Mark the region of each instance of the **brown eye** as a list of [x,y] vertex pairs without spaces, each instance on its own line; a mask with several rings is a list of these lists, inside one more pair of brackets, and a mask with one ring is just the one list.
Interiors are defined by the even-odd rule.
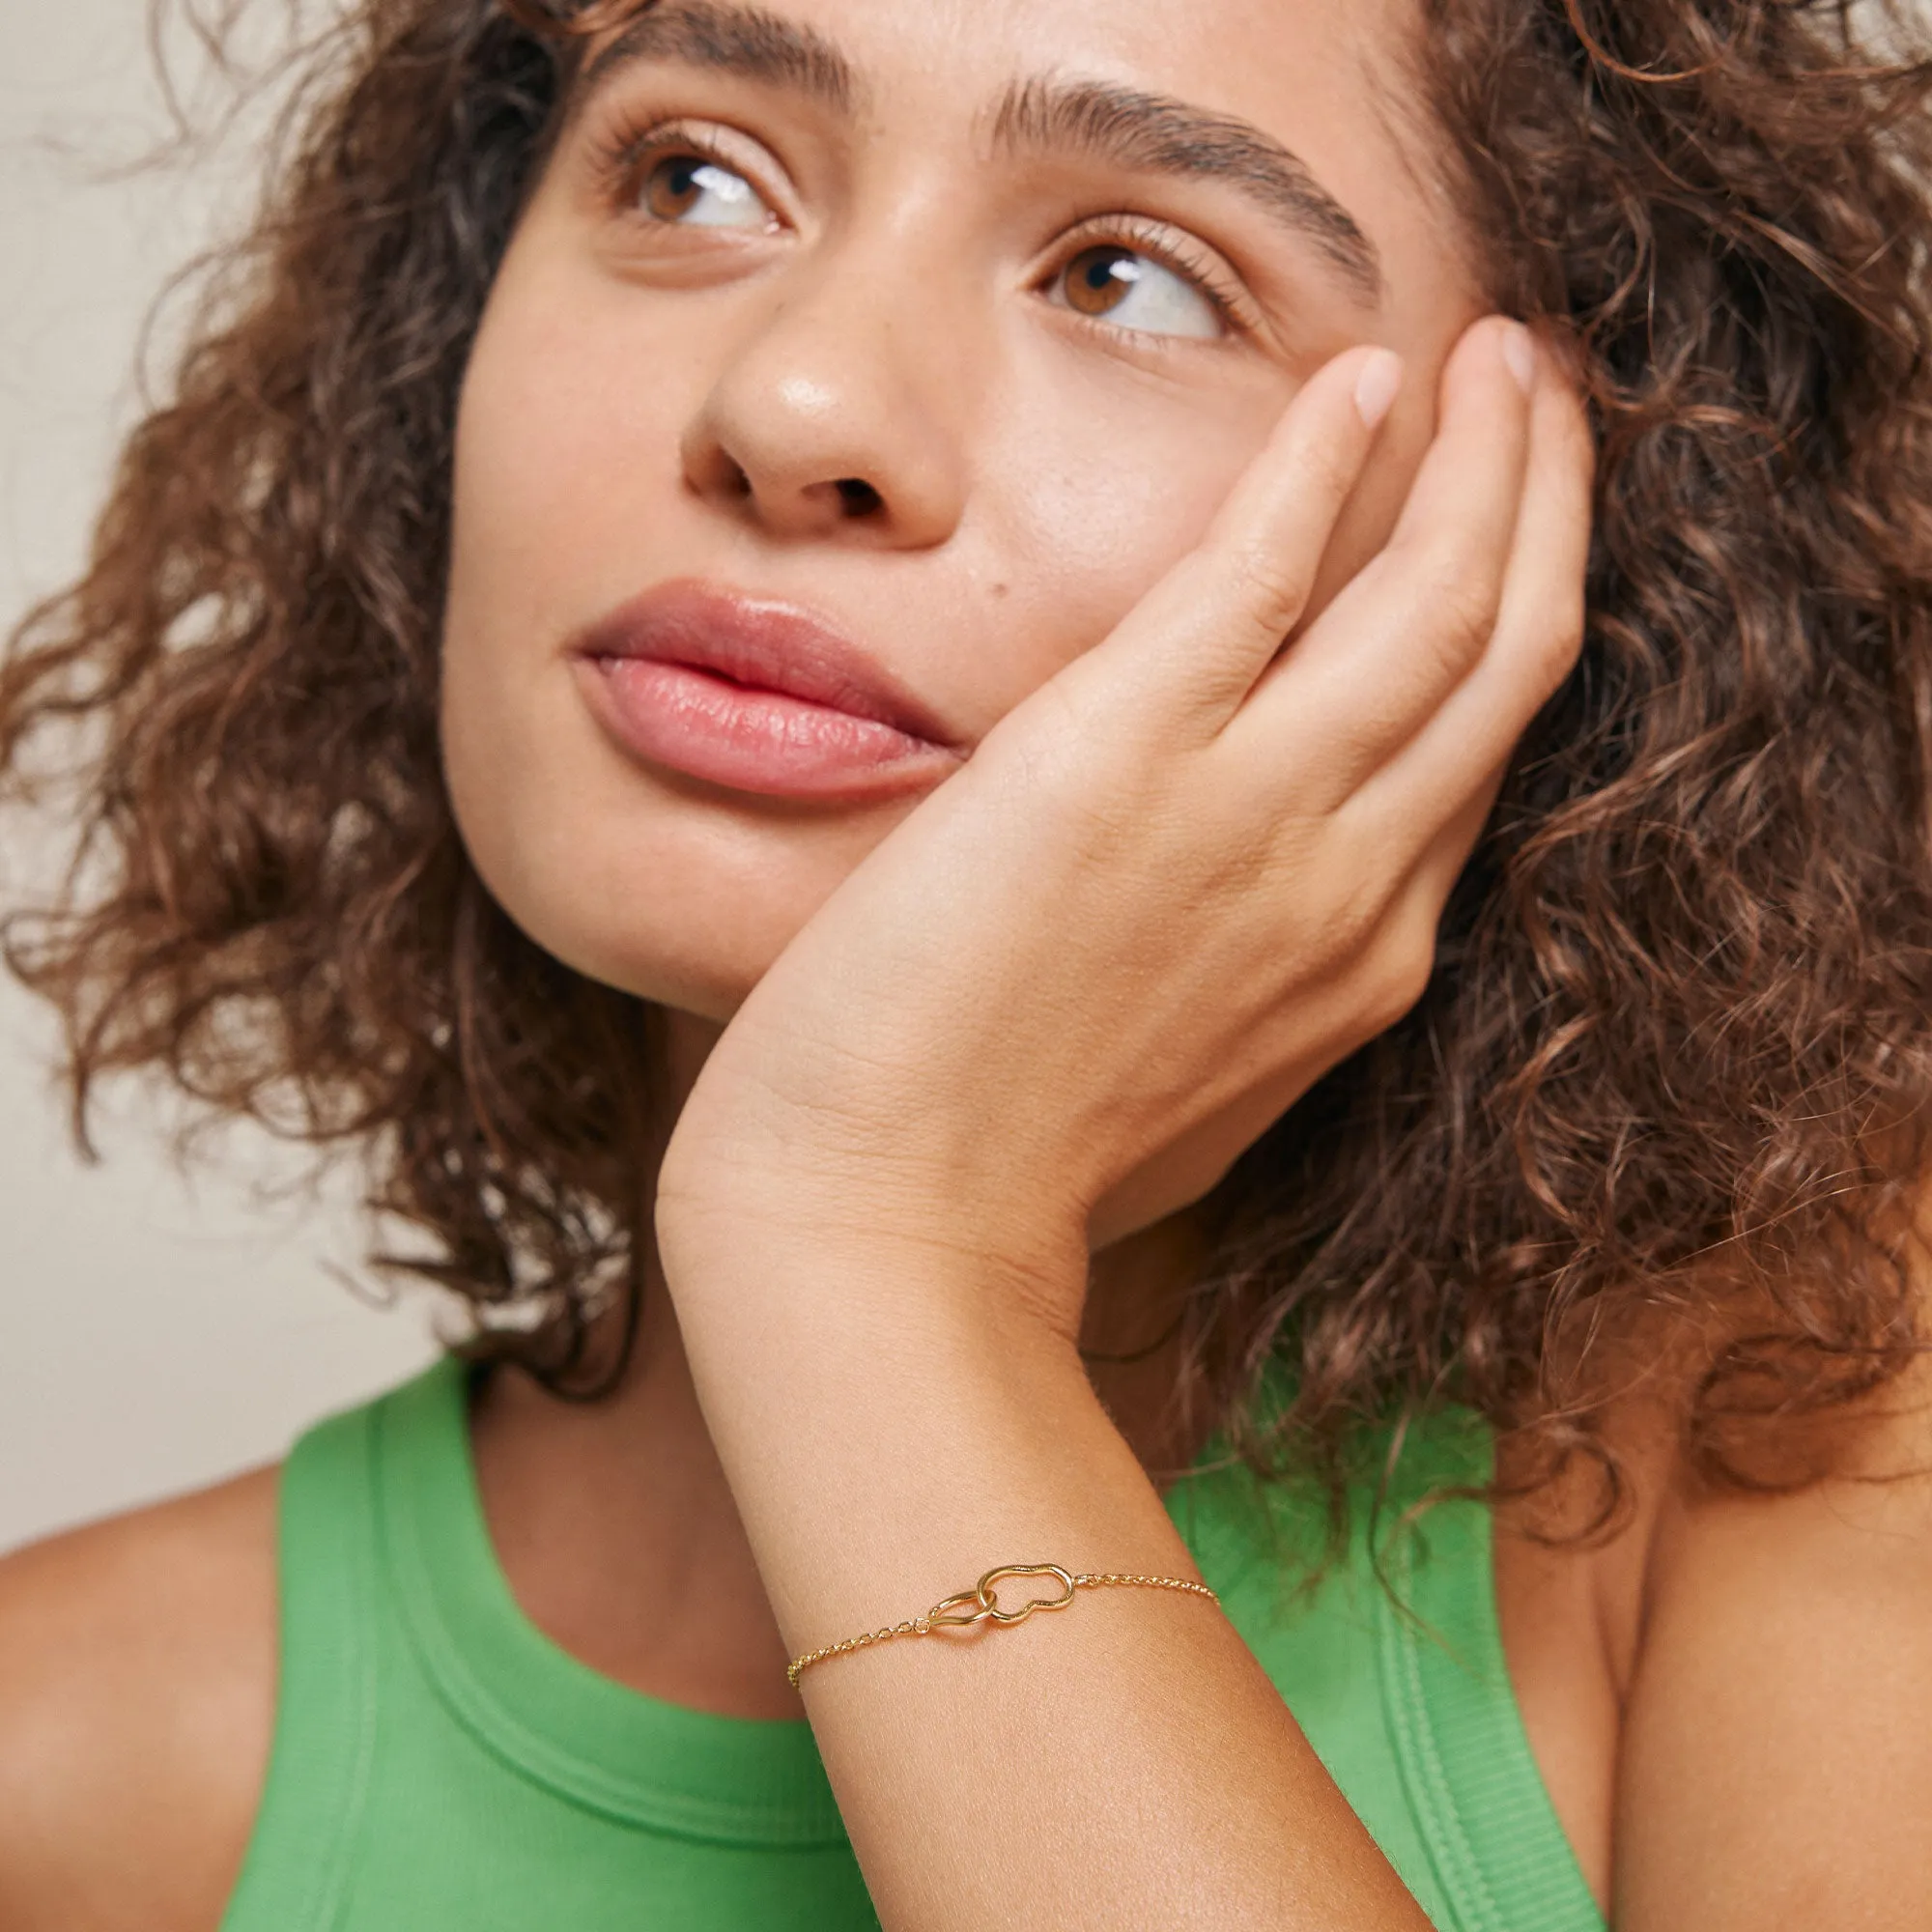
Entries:
[[1109,243],[1085,249],[1071,259],[1063,272],[1067,304],[1083,314],[1094,316],[1106,315],[1124,300],[1141,277],[1142,260],[1134,251]]
[[639,193],[639,206],[655,220],[689,226],[763,228],[769,224],[769,214],[756,191],[745,178],[713,159],[690,153],[666,156],[648,170]]
[[1104,319],[1111,327],[1155,335],[1214,339],[1226,334],[1221,309],[1195,280],[1144,250],[1110,242],[1091,245],[1072,256],[1053,278],[1048,298],[1090,319]]

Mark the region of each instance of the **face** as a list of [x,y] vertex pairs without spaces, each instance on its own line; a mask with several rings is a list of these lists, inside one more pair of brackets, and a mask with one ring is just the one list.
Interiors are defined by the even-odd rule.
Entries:
[[[442,721],[446,768],[462,834],[490,891],[536,943],[591,978],[722,1023],[836,886],[1007,711],[1107,633],[1196,539],[1301,383],[1344,348],[1378,341],[1406,357],[1409,382],[1325,565],[1318,607],[1382,544],[1430,436],[1435,377],[1456,338],[1485,306],[1400,93],[1411,19],[1393,0],[778,0],[756,13],[671,0],[592,45],[573,113],[507,252],[468,371],[458,434]],[[787,700],[745,689],[767,675],[808,687]]]

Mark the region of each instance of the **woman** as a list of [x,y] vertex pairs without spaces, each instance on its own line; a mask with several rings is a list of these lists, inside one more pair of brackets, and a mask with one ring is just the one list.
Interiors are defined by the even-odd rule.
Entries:
[[468,1296],[478,1330],[458,1360],[302,1439],[288,1465],[24,1551],[0,1585],[0,1918],[10,1926],[984,1925],[1649,1928],[1922,1924],[1932,1910],[1932,1562],[1918,1367],[1931,893],[1924,92],[1909,17],[1861,43],[1839,8],[1658,0],[1109,0],[1106,5],[364,0],[314,71],[304,135],[167,406],[132,438],[86,581],[22,630],[0,696],[0,739],[17,775],[82,731],[90,855],[64,908],[14,928],[14,962],[70,1019],[78,1117],[99,1076],[157,1065],[214,1109],[368,1151],[372,1204],[420,1238],[385,1258]]

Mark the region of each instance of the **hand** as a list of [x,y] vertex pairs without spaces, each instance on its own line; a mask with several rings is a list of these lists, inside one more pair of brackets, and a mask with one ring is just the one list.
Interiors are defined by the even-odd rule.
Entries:
[[869,1232],[981,1250],[1061,1334],[1078,1332],[1085,1255],[1198,1199],[1320,1075],[1409,1009],[1428,981],[1442,905],[1481,829],[1515,741],[1573,666],[1582,636],[1593,457],[1583,410],[1544,353],[1528,395],[1503,352],[1513,326],[1492,318],[1468,331],[1443,372],[1438,431],[1387,545],[1310,621],[1310,587],[1377,436],[1356,394],[1386,351],[1350,350],[1305,385],[1201,543],[1107,637],[1023,700],[842,882],[750,994],[703,1065],[659,1173],[658,1229],[668,1252],[702,1226],[767,1214],[792,1228]]

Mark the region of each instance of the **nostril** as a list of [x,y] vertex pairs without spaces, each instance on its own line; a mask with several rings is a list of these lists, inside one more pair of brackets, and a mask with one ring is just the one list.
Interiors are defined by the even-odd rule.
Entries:
[[838,480],[836,485],[845,515],[855,518],[867,517],[876,513],[882,506],[882,498],[876,489],[862,479],[848,478]]

